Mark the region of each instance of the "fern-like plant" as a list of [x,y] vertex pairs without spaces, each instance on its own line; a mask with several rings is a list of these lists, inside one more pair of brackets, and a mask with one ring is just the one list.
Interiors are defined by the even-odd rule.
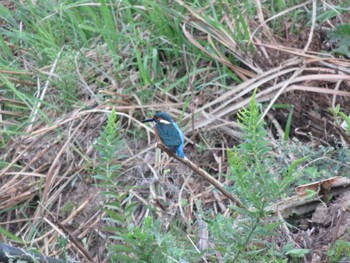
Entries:
[[99,162],[95,169],[96,175],[93,177],[98,180],[100,187],[106,189],[103,193],[106,199],[104,206],[104,210],[106,214],[104,221],[109,225],[103,228],[111,234],[109,238],[113,244],[108,248],[111,255],[111,262],[173,262],[182,258],[190,259],[197,263],[200,254],[187,244],[185,245],[187,239],[181,237],[178,230],[172,227],[167,232],[163,227],[162,223],[151,212],[149,216],[145,218],[140,225],[136,225],[132,215],[135,210],[136,205],[133,201],[130,189],[125,186],[121,177],[123,174],[115,152],[119,152],[124,143],[122,131],[117,119],[116,113],[113,109],[110,114],[106,125],[99,138],[94,146],[99,151]]
[[264,127],[264,122],[260,120],[261,114],[254,94],[250,102],[249,108],[242,109],[238,114],[239,122],[244,133],[244,142],[228,153],[231,172],[230,178],[235,182],[234,190],[250,210],[263,216],[267,206],[279,199],[286,190],[290,183],[296,179],[292,176],[298,163],[303,160],[296,160],[289,168],[285,170],[284,174],[277,174],[271,169],[275,161],[275,156],[272,152],[272,150],[266,129]]
[[269,214],[268,207],[273,203],[279,200],[290,184],[296,180],[295,172],[297,166],[303,159],[297,160],[280,174],[276,174],[273,170],[275,159],[266,129],[264,127],[264,122],[260,121],[261,113],[254,93],[250,102],[249,107],[241,110],[238,115],[239,121],[241,128],[244,133],[244,141],[231,151],[228,151],[229,163],[231,170],[231,174],[227,176],[234,182],[232,189],[244,204],[244,209],[235,207],[234,209],[240,212],[240,216],[236,218],[225,218],[219,216],[211,222],[211,231],[218,247],[223,250],[226,258],[232,262],[248,262],[255,261],[264,262],[262,255],[265,255],[267,261],[282,262],[283,255],[273,250],[266,241],[269,236],[273,235],[274,229],[279,226],[279,221],[269,219],[269,221],[265,220]]
[[[110,114],[106,125],[100,133],[99,137],[94,145],[99,154],[98,163],[95,168],[95,178],[101,188],[106,189],[101,193],[105,196],[104,211],[106,215],[104,219],[108,226],[103,229],[113,234],[109,238],[122,241],[128,234],[129,229],[132,224],[132,214],[134,210],[134,203],[130,201],[126,201],[129,194],[128,189],[122,183],[121,177],[122,175],[121,166],[116,155],[124,145],[123,135],[117,117],[115,110],[113,109]],[[112,248],[109,252],[113,255],[120,252]]]

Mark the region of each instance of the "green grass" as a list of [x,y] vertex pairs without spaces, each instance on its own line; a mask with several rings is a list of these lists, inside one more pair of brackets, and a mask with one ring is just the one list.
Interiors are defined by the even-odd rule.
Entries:
[[[152,1],[142,1],[140,5],[135,5],[131,2],[125,1],[119,4],[103,1],[94,4],[88,1],[73,1],[55,2],[47,0],[40,2],[39,6],[32,3],[25,5],[18,5],[15,10],[9,10],[2,6],[1,11],[6,19],[7,27],[2,29],[2,42],[9,41],[13,45],[15,50],[21,50],[22,55],[20,59],[28,61],[33,68],[28,69],[44,79],[47,74],[41,75],[49,70],[61,51],[59,63],[71,67],[57,72],[52,84],[57,89],[70,94],[73,90],[67,90],[68,86],[74,86],[77,76],[68,75],[80,69],[74,63],[75,57],[84,56],[89,51],[94,52],[101,46],[107,45],[103,52],[111,59],[114,80],[119,83],[125,79],[125,71],[133,70],[139,73],[137,86],[128,92],[150,85],[158,87],[166,87],[170,84],[168,80],[185,77],[195,67],[196,59],[202,56],[200,51],[191,45],[182,32],[181,23],[185,21],[183,13],[185,9],[176,3],[169,5],[165,2],[161,3],[156,3]],[[204,21],[217,30],[229,30],[219,23],[222,14],[211,5],[207,12],[211,16],[202,15]],[[20,60],[14,58],[13,53],[5,43],[1,66],[12,65],[11,69],[22,70]],[[243,37],[247,38],[247,26],[243,23],[245,32],[243,36],[239,30],[237,38],[240,43]],[[178,82],[176,88],[182,92],[186,91],[186,82]],[[74,93],[70,98],[66,96],[63,100],[70,106],[74,97]],[[171,68],[164,68],[163,64],[171,65]],[[232,78],[227,73],[224,80]],[[189,63],[185,68],[184,59]],[[224,69],[219,76],[228,71]],[[240,22],[245,23],[240,16]],[[87,69],[82,64],[82,70]],[[20,30],[21,26],[26,30]],[[91,62],[86,60],[84,64]],[[107,69],[101,69],[103,73]],[[220,70],[221,65],[217,64]]]
[[[43,0],[16,2],[11,8],[0,3],[0,103],[1,117],[0,156],[4,157],[0,165],[6,172],[0,174],[1,185],[11,187],[0,191],[9,201],[16,192],[32,193],[28,199],[0,211],[0,222],[5,222],[17,216],[24,221],[5,223],[11,227],[0,227],[0,231],[7,240],[40,246],[61,252],[62,257],[77,254],[67,243],[67,233],[52,238],[49,245],[40,238],[55,231],[52,226],[53,219],[65,220],[68,213],[76,211],[75,202],[65,199],[80,181],[101,192],[102,201],[95,203],[89,199],[88,205],[94,204],[104,225],[80,239],[88,247],[101,238],[106,246],[110,262],[141,262],[216,261],[221,255],[224,262],[286,262],[287,256],[298,259],[307,252],[287,245],[280,249],[266,239],[277,232],[281,222],[266,211],[267,207],[292,193],[294,186],[327,177],[330,173],[330,167],[345,176],[349,155],[348,150],[329,147],[316,149],[299,142],[291,142],[294,104],[274,104],[274,108],[287,109],[283,142],[278,141],[274,148],[271,144],[271,131],[259,119],[261,115],[259,102],[265,89],[276,79],[286,79],[291,75],[282,75],[269,79],[259,79],[261,85],[255,86],[257,82],[246,83],[266,71],[267,64],[251,41],[252,33],[256,28],[257,11],[254,1],[199,0],[183,3],[179,1],[106,1]],[[154,164],[151,153],[137,155],[147,146],[145,129],[137,120],[159,109],[169,110],[177,115],[179,123],[189,131],[186,135],[196,144],[199,162],[203,167],[234,183],[227,187],[241,199],[248,209],[238,209],[219,199],[212,193],[215,189],[207,188],[192,190],[193,185],[197,185],[196,177],[159,162]],[[278,36],[286,22],[289,26],[291,34],[301,32],[300,24],[310,25],[310,14],[300,7],[269,22],[270,29]],[[278,1],[263,2],[263,13],[270,18],[296,5],[301,1]],[[316,22],[318,26],[342,12],[345,4],[341,3],[335,9],[327,8],[318,14]],[[330,252],[338,258],[348,245],[338,242]],[[190,117],[193,111],[195,124],[209,123],[193,131]],[[198,249],[198,243],[208,241],[200,235],[206,232],[211,243]],[[207,191],[218,200],[205,203]],[[50,197],[42,203],[45,190]],[[255,36],[265,40],[261,30]],[[176,194],[180,185],[182,196]],[[168,107],[174,103],[181,104],[176,107]],[[48,148],[48,153],[38,154]],[[21,241],[15,236],[24,236]],[[276,147],[281,154],[275,154]]]

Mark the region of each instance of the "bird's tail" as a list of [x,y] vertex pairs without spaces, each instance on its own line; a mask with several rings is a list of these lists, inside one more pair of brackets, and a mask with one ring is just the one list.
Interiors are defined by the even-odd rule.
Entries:
[[185,156],[182,148],[180,147],[179,146],[176,150],[176,153],[179,157],[184,158],[185,158]]

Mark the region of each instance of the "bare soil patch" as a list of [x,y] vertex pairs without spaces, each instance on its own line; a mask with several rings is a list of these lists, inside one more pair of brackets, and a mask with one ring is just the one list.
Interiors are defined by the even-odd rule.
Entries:
[[[350,242],[350,213],[349,209],[350,199],[350,193],[348,192],[337,197],[328,204],[324,203],[319,204],[315,211],[313,213],[298,219],[297,230],[292,233],[293,240],[297,243],[300,248],[310,249],[311,252],[305,257],[307,262],[329,262],[329,256],[338,254],[339,262],[348,262],[349,251],[349,247],[339,247],[339,243],[336,242],[340,240]],[[341,259],[347,256],[345,261]]]

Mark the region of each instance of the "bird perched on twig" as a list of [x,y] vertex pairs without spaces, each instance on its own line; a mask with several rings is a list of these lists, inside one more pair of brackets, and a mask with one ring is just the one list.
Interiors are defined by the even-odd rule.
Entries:
[[142,120],[143,123],[148,122],[155,122],[155,134],[168,149],[176,153],[180,158],[186,158],[183,151],[184,145],[184,136],[182,132],[172,118],[171,115],[165,112],[157,112],[153,118]]
[[235,203],[239,207],[243,208],[244,206],[237,196],[225,189],[225,187],[217,180],[209,174],[186,158],[183,151],[184,145],[184,136],[182,132],[169,114],[165,112],[157,112],[153,118],[142,120],[143,123],[148,122],[155,122],[155,133],[158,139],[160,139],[162,143],[157,146],[159,148],[164,151],[168,152],[169,155],[174,157],[182,163],[186,165],[200,176],[211,184],[220,191],[227,197]]

